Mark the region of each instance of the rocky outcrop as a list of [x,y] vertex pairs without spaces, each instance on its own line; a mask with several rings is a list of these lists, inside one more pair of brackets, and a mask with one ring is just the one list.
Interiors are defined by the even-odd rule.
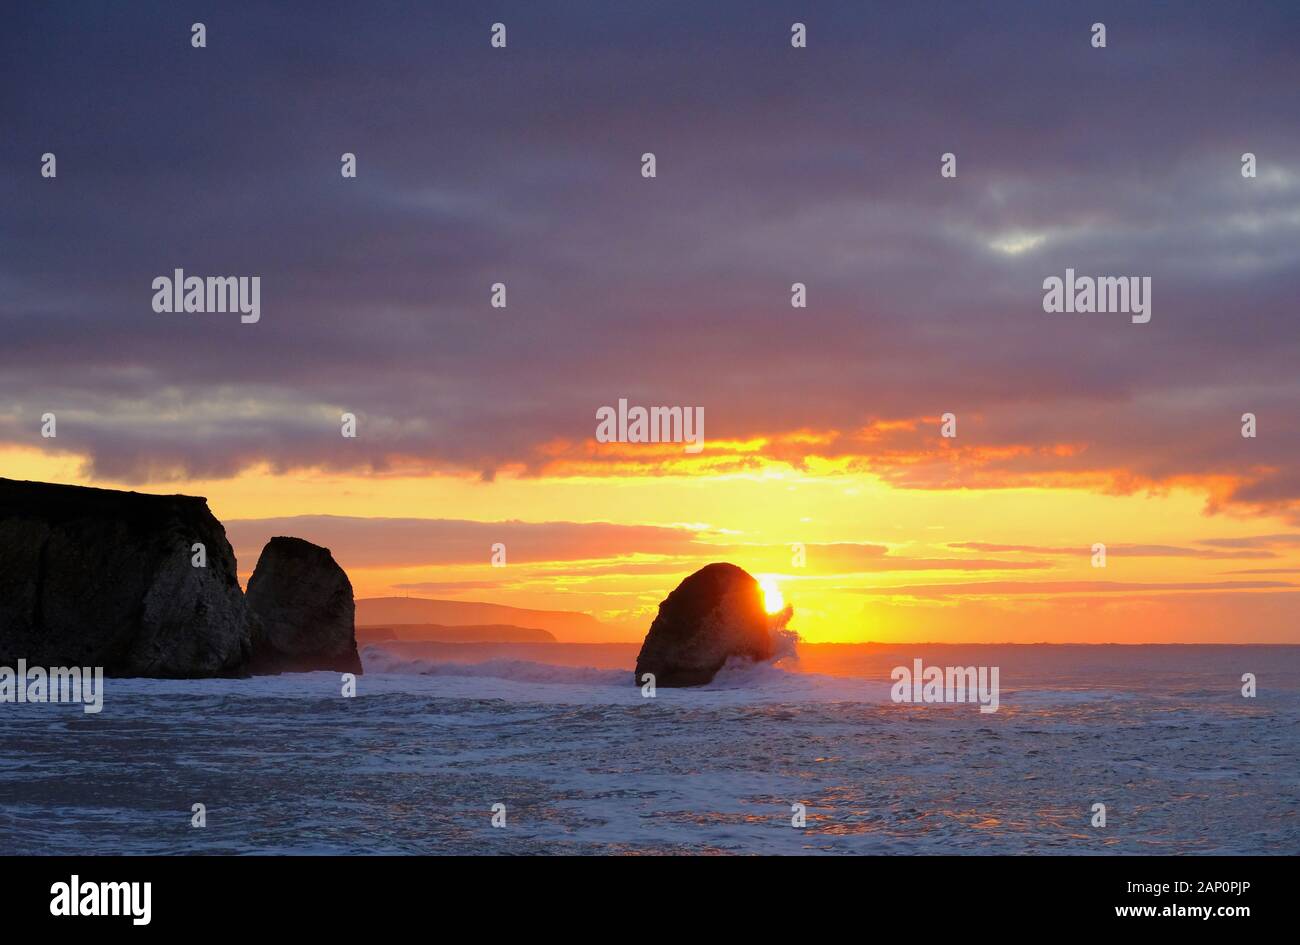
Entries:
[[252,672],[263,673],[327,670],[360,674],[362,670],[355,639],[355,605],[351,583],[328,549],[297,538],[275,537],[265,546],[247,586],[247,600],[256,622]]
[[676,687],[708,684],[731,656],[743,657],[758,661],[772,658],[775,654],[775,644],[759,583],[744,570],[732,564],[715,562],[687,577],[661,604],[638,656],[635,672],[635,683],[641,686],[643,673],[654,674],[656,686]]
[[[115,676],[202,677],[240,673],[251,655],[251,623],[237,579],[235,558],[222,527],[201,497],[159,495],[0,479],[0,665],[13,666],[20,657],[38,666],[102,666],[106,674]],[[204,566],[195,566],[195,543],[203,544]]]

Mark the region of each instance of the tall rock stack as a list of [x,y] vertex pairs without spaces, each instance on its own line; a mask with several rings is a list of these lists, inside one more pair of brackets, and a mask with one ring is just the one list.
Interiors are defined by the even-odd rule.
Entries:
[[328,670],[360,674],[362,670],[355,639],[355,606],[352,586],[344,570],[336,563],[329,550],[299,538],[275,537],[265,546],[247,586],[247,600],[256,622],[252,672],[262,673]]
[[656,686],[679,687],[708,684],[731,656],[759,661],[772,659],[776,649],[769,616],[764,608],[762,591],[757,581],[746,571],[730,563],[713,563],[688,576],[660,605],[659,611],[646,636],[637,660],[634,682],[641,686],[644,673],[654,674]]

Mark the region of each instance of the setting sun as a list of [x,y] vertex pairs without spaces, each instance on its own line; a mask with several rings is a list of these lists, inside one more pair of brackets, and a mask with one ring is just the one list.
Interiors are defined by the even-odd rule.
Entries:
[[764,576],[759,583],[763,593],[765,610],[769,613],[776,613],[782,610],[786,604],[782,593],[774,578]]

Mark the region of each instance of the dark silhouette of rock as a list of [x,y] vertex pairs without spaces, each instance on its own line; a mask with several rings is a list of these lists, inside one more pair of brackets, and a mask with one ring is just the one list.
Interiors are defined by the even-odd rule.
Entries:
[[729,563],[715,563],[706,566],[688,577],[663,601],[642,645],[635,669],[635,683],[641,686],[643,673],[653,673],[656,686],[675,687],[707,684],[730,657],[737,656],[759,661],[772,658],[776,650],[759,583],[743,569]]
[[246,589],[248,605],[255,619],[252,672],[265,673],[328,670],[360,674],[362,670],[355,639],[355,604],[350,580],[327,549],[298,538],[273,537],[264,548]]
[[[0,479],[0,665],[13,666],[20,657],[37,666],[100,666],[111,676],[202,677],[239,674],[251,654],[251,623],[237,579],[236,561],[223,529],[201,496],[156,495],[34,482]],[[206,567],[193,566],[195,543],[204,544]]]

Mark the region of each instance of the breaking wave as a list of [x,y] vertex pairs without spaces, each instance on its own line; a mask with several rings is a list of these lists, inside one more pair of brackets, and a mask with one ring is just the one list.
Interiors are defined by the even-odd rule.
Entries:
[[[469,681],[476,679],[510,684],[570,686],[569,692],[584,692],[596,701],[619,700],[623,694],[640,694],[633,682],[632,668],[612,669],[497,658],[473,662],[446,662],[400,656],[376,644],[366,647],[361,654],[366,673]],[[732,657],[708,685],[660,692],[732,694],[738,696],[746,692],[765,701],[794,699],[815,702],[838,701],[878,701],[887,696],[888,685],[872,681],[801,672],[794,650],[795,634],[784,635],[777,655],[772,660],[759,662]],[[519,693],[513,688],[501,693]],[[495,688],[482,691],[498,694]]]
[[368,673],[384,673],[388,674],[502,679],[520,682],[599,686],[631,687],[631,671],[560,665],[523,660],[495,659],[472,663],[444,662],[404,658],[373,644],[362,651],[363,666]]

